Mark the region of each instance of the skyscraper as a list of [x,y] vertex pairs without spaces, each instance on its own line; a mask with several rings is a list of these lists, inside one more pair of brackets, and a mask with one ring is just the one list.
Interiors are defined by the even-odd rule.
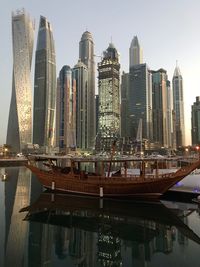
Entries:
[[120,71],[119,56],[117,50],[112,43],[111,43],[107,49],[104,53],[102,61],[98,65],[98,71],[99,75],[98,75],[99,105],[99,134],[102,141],[103,147],[100,148],[106,150],[110,149],[112,144],[113,140],[118,139],[120,135],[120,86],[119,82],[120,78]]
[[129,138],[136,139],[137,131],[139,127],[139,122],[142,122],[141,129],[142,133],[142,137],[148,140],[152,140],[152,82],[151,78],[152,78],[151,72],[148,67],[146,63],[143,64],[142,54],[142,50],[139,43],[137,36],[134,36],[130,46],[129,53],[129,79],[127,99],[128,119],[127,132]]
[[74,67],[72,71],[73,86],[76,90],[76,144],[78,148],[84,149],[88,149],[89,147],[90,140],[89,129],[89,110],[88,112],[90,97],[89,99],[88,78],[88,69],[86,65],[82,62],[79,60],[77,64]]
[[34,24],[28,15],[23,8],[22,10],[18,11],[12,13],[12,29],[13,51],[13,71],[12,92],[9,115],[7,134],[7,139],[6,143],[10,145],[13,151],[17,152],[21,151],[26,144],[32,142],[32,100],[31,77],[31,66],[32,60],[33,44]]
[[60,150],[60,151],[67,152],[73,147],[76,145],[75,129],[76,125],[75,123],[76,117],[76,109],[75,111],[76,103],[76,98],[75,85],[73,89],[72,82],[72,71],[70,67],[66,65],[64,66],[63,66],[59,74],[58,82],[57,83],[57,93],[56,116],[56,128],[57,132],[56,137],[57,142],[56,146],[58,146]]
[[131,45],[129,49],[129,64],[130,68],[134,66],[135,65],[142,64],[143,62],[142,50],[139,44],[139,42],[137,36],[133,36],[135,37],[132,39]]
[[129,79],[129,93],[128,98],[129,120],[129,133],[131,138],[136,139],[138,126],[139,126],[139,121],[142,120],[142,137],[148,140],[152,140],[152,75],[146,63],[142,64],[136,65],[130,68]]
[[163,69],[159,69],[158,71],[152,71],[152,104],[153,132],[153,139],[154,143],[156,143],[158,147],[165,147],[167,148],[171,147],[171,130],[172,132],[171,125],[171,115],[170,88],[169,88],[167,72]]
[[173,109],[172,92],[171,83],[168,79],[166,84],[167,88],[167,97],[166,101],[167,109],[167,120],[168,120],[167,124],[169,128],[167,132],[168,135],[169,145],[170,148],[174,149],[176,148],[175,144],[176,142],[174,129],[173,120]]
[[34,108],[33,131],[33,143],[38,145],[47,147],[51,147],[55,145],[55,115],[56,93],[56,71],[55,54],[54,41],[52,32],[52,28],[50,24],[45,17],[41,16],[40,19],[38,35],[36,54],[35,61],[35,74],[34,97]]
[[90,32],[86,31],[87,32],[84,32],[81,38],[81,40],[79,44],[79,57],[82,62],[87,66],[88,70],[88,96],[87,94],[88,100],[88,106],[87,110],[88,114],[87,115],[88,119],[87,124],[87,133],[86,133],[88,137],[88,148],[91,148],[90,149],[94,147],[95,131],[96,128],[95,123],[95,72],[94,51],[94,44],[92,35]]
[[191,118],[191,122],[192,130],[191,128],[192,136],[192,145],[199,145],[200,143],[200,96],[196,97],[196,102],[194,102],[192,106]]
[[127,73],[123,72],[121,78],[121,137],[126,137],[130,136],[130,133],[128,132],[129,126],[129,110],[128,106],[129,100],[129,73]]
[[176,133],[176,143],[177,147],[186,145],[185,144],[185,131],[184,112],[184,106],[183,87],[183,81],[182,76],[180,70],[178,66],[176,66],[174,73],[172,82],[173,84],[173,107],[175,114],[175,119],[176,127],[175,125]]

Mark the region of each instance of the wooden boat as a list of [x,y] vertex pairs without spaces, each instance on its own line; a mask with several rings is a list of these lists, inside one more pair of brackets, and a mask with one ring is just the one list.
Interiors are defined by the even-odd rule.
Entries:
[[[160,233],[163,234],[163,230],[164,228],[169,230],[174,225],[183,235],[197,243],[200,244],[200,237],[190,229],[183,221],[183,213],[179,210],[168,209],[164,204],[159,201],[153,202],[145,202],[130,200],[121,200],[103,199],[91,197],[43,192],[36,201],[29,206],[21,209],[20,212],[28,212],[25,217],[25,220],[56,225],[69,228],[76,228],[87,231],[98,232],[103,230],[105,224],[106,233],[108,233],[108,229],[110,229],[110,235],[116,235],[123,239],[132,241],[145,242],[149,241]],[[189,214],[195,210],[190,210]]]
[[[175,172],[164,174],[159,174],[157,169],[155,174],[147,174],[146,171],[145,165],[149,160],[137,160],[141,167],[140,170],[140,175],[127,174],[127,166],[130,166],[130,163],[136,160],[131,159],[111,159],[113,160],[105,159],[92,159],[78,158],[76,159],[71,159],[70,167],[62,169],[56,166],[51,165],[49,169],[45,170],[29,164],[27,166],[38,178],[41,183],[47,188],[55,191],[59,191],[73,193],[103,197],[127,197],[157,199],[171,187],[194,170],[200,166],[200,160],[191,163],[179,169]],[[94,164],[95,173],[91,173],[81,170],[81,163]],[[114,164],[123,165],[123,172],[120,170],[115,173],[110,172]],[[157,163],[157,159],[153,161]],[[107,172],[105,171],[107,165]]]

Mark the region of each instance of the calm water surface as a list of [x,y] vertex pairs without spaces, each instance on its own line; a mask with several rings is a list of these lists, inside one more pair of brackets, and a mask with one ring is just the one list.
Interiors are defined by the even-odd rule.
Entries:
[[170,202],[166,201],[162,204],[143,204],[130,201],[112,201],[81,197],[43,193],[42,188],[37,179],[31,172],[24,167],[16,168],[0,168],[0,174],[7,173],[7,181],[0,180],[0,266],[33,267],[45,266],[92,267],[116,267],[120,266],[127,267],[173,267],[200,266],[200,210],[196,204]]

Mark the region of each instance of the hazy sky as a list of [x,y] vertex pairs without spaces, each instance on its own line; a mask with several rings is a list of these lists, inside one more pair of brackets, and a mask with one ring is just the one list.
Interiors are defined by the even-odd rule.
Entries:
[[[35,44],[37,39],[38,24],[40,15],[46,16],[52,25],[55,42],[57,67],[57,74],[62,66],[66,64],[72,67],[78,62],[78,56],[79,42],[82,34],[86,29],[92,33],[95,44],[95,54],[100,55],[108,46],[111,39],[120,53],[121,71],[128,71],[129,51],[129,46],[134,35],[137,35],[140,43],[143,49],[144,62],[148,64],[151,69],[156,70],[160,68],[166,69],[168,73],[169,79],[171,82],[177,59],[183,77],[184,85],[185,112],[187,143],[190,144],[191,121],[191,106],[195,100],[196,96],[200,95],[200,32],[199,28],[200,24],[200,0],[118,0],[78,0],[74,1],[70,0],[1,0],[0,19],[0,33],[1,39],[0,56],[0,145],[5,143],[12,84],[12,46],[11,23],[11,12],[17,9],[25,8],[25,9],[35,21]],[[96,61],[100,61],[97,56]],[[34,74],[34,64],[32,69]]]

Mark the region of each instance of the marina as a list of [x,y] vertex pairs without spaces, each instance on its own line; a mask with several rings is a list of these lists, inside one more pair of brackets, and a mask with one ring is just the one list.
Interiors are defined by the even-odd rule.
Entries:
[[[106,266],[129,267],[136,265],[142,266],[159,267],[165,262],[170,263],[171,266],[188,266],[192,263],[193,267],[199,267],[198,255],[200,246],[200,215],[199,205],[194,202],[169,201],[163,198],[160,202],[147,203],[130,200],[113,200],[53,193],[46,192],[33,174],[25,167],[10,167],[3,170],[9,175],[6,181],[0,181],[0,205],[1,245],[0,250],[2,255],[0,259],[1,266],[24,266],[24,260],[27,267],[44,265],[48,262],[49,266],[68,266],[73,267],[77,266],[98,267]],[[184,249],[184,258],[181,256]]]

